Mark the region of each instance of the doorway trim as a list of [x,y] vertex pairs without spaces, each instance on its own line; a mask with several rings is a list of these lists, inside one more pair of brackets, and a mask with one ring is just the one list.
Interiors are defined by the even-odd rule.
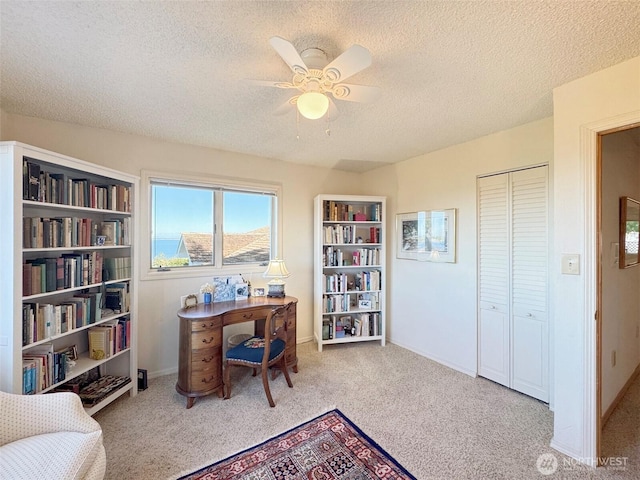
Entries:
[[636,124],[640,124],[640,110],[638,110],[580,126],[580,157],[582,164],[581,173],[583,177],[585,214],[584,252],[585,296],[584,364],[583,427],[583,452],[591,452],[590,458],[584,459],[589,465],[596,467],[600,456],[601,430],[601,400],[600,395],[601,383],[600,374],[601,350],[599,302],[599,238],[599,189],[600,135],[632,127]]

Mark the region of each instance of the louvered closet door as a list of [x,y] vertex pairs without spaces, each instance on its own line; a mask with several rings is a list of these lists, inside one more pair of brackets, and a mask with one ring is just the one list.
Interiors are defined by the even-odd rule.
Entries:
[[512,388],[548,403],[548,373],[549,341],[547,284],[548,272],[548,220],[547,167],[540,167],[511,173],[512,247],[511,267],[512,271],[512,295],[511,346],[512,353],[511,372]]
[[509,288],[509,265],[510,259],[509,228],[508,176],[504,174],[478,179],[479,279],[479,337],[478,374],[506,386],[510,386],[510,369]]

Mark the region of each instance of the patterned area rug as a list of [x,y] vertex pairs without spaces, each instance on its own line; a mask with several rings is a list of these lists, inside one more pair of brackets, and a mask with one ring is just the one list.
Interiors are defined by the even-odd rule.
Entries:
[[416,479],[387,453],[340,412],[337,408],[260,444],[179,479],[184,480],[327,480],[337,479],[349,480],[386,479],[403,480]]

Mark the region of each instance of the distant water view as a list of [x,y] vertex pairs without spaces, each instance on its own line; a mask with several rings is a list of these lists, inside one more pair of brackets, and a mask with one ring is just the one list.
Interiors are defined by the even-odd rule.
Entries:
[[154,258],[160,254],[164,254],[167,258],[171,258],[176,254],[179,243],[179,238],[174,239],[156,239],[152,244],[152,258]]

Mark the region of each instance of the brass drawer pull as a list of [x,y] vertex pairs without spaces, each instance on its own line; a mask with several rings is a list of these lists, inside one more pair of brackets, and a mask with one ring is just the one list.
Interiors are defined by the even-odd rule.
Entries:
[[250,314],[243,314],[243,318],[250,319],[253,317],[253,313],[248,313]]
[[213,342],[214,341],[214,337],[212,337],[208,340],[204,339],[201,341],[206,344],[209,344]]
[[207,324],[203,324],[202,323],[201,328],[212,328],[214,327],[214,323],[212,322],[208,325]]
[[214,380],[214,376],[212,376],[208,379],[203,378],[202,380],[202,383],[209,383],[213,381]]
[[214,356],[211,356],[207,358],[203,358],[202,361],[206,363],[210,363],[214,358]]

